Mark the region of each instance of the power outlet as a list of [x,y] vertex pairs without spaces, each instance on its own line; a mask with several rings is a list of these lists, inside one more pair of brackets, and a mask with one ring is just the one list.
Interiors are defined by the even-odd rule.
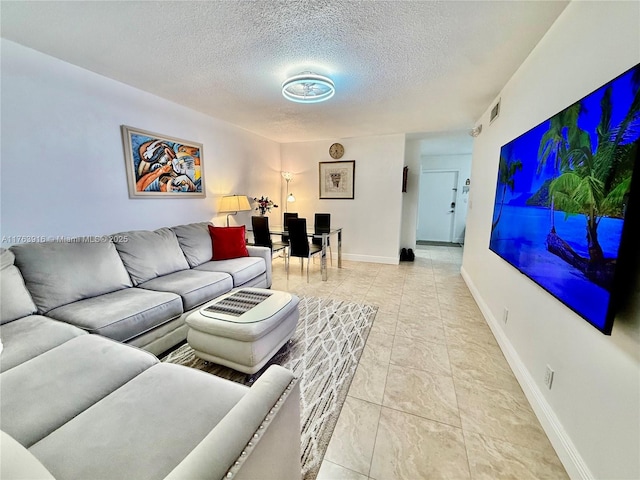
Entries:
[[504,324],[506,324],[508,319],[509,312],[507,307],[504,307],[502,319]]
[[554,372],[549,365],[548,366],[547,364],[545,373],[544,382],[548,389],[551,389],[552,387],[554,376]]

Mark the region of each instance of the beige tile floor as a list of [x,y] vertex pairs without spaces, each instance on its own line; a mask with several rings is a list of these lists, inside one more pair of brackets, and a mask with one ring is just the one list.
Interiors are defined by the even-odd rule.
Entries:
[[472,479],[568,479],[567,475],[465,284],[460,274],[462,251],[461,247],[418,246],[415,262],[402,262],[399,266],[344,261],[342,270],[330,266],[328,282],[321,282],[319,260],[311,265],[310,282],[300,272],[299,259],[292,260],[290,273],[287,279],[282,259],[274,259],[274,288],[305,295],[331,297],[377,305],[379,310],[320,470],[317,480]]

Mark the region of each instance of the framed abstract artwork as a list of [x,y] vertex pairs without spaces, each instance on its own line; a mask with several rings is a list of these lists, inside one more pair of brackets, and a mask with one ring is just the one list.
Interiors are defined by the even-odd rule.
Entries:
[[124,148],[129,195],[130,198],[182,198],[205,197],[203,162],[203,148],[202,144],[121,125]]
[[354,199],[355,173],[355,160],[348,161],[319,162],[319,199]]

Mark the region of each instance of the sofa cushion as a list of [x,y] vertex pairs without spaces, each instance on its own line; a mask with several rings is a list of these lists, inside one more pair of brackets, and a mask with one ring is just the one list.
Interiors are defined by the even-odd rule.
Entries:
[[30,448],[30,450],[56,478],[80,478],[98,480],[103,479],[126,478],[141,480],[162,479],[192,451],[249,390],[245,386],[193,369],[177,365],[160,364],[152,367]]
[[224,260],[249,256],[246,245],[245,225],[234,227],[220,227],[208,226],[211,237],[213,254],[212,260]]
[[181,271],[155,278],[139,285],[138,287],[156,291],[172,292],[181,296],[183,304],[184,311],[192,309],[229,291],[233,288],[233,282],[232,278],[229,274],[220,272],[198,271],[190,269]]
[[91,297],[115,291],[131,286],[131,280],[113,244],[106,237],[103,242],[51,242],[14,245],[11,250],[15,255],[15,264],[20,269],[26,285],[40,313],[46,313],[57,307]]
[[259,257],[241,257],[233,259],[216,261],[210,261],[195,268],[195,270],[211,271],[224,272],[230,274],[233,278],[234,287],[240,286],[265,273],[265,262],[263,258]]
[[171,228],[176,235],[180,246],[190,267],[194,267],[211,260],[213,255],[211,238],[208,228],[212,224],[208,222],[201,222],[177,226]]
[[5,248],[0,248],[0,270],[4,269],[10,266],[14,265],[15,257],[13,253]]
[[180,315],[183,311],[181,298],[175,294],[167,292],[158,292],[134,287],[87,299],[71,304],[60,307],[49,312],[49,316],[77,326],[91,333],[97,333],[116,340],[125,342]]
[[2,429],[23,445],[29,447],[55,430],[159,361],[148,352],[95,335],[85,335],[73,339],[0,375],[2,390],[0,397],[0,408],[2,412]]
[[189,266],[181,249],[175,234],[170,228],[162,228],[154,231],[146,231],[142,230],[125,232],[114,235],[115,245],[126,268],[130,275],[134,285],[138,285],[154,278],[181,270],[188,269]]
[[4,346],[0,363],[0,372],[8,370],[49,350],[62,344],[75,337],[86,334],[86,332],[72,325],[45,317],[37,315],[32,315],[3,325],[0,329]]
[[23,278],[19,270],[14,264],[14,255],[11,251],[4,249],[0,249],[0,325],[32,314],[36,312],[37,308],[32,299],[30,294],[26,288]]

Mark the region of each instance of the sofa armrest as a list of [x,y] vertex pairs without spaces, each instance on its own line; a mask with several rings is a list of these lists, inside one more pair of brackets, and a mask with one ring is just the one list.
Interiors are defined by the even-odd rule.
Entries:
[[266,272],[266,288],[271,288],[272,282],[272,254],[271,249],[267,247],[257,246],[252,246],[248,245],[247,249],[249,256],[256,257],[258,256],[263,258],[265,260]]
[[199,444],[166,476],[165,480],[187,479],[218,480],[222,478],[246,479],[255,478],[266,480],[299,479],[301,475],[300,454],[300,444],[299,383],[290,371],[277,365],[268,368],[243,397]]
[[33,454],[4,431],[0,431],[0,478],[9,480],[34,479],[45,480],[49,479],[54,480],[54,478],[51,474]]

